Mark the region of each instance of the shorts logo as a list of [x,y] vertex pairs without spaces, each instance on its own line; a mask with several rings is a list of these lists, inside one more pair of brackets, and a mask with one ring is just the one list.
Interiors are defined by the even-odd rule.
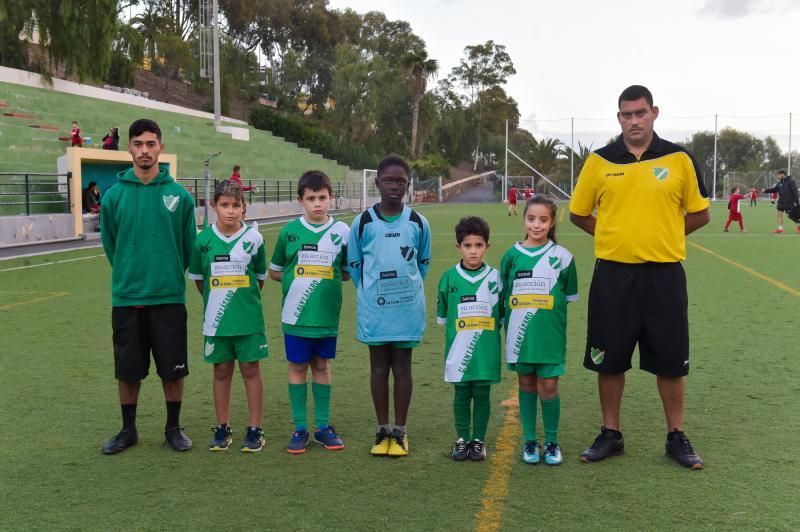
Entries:
[[204,352],[206,357],[208,357],[212,355],[216,346],[212,343],[207,341],[205,344],[205,347]]
[[262,344],[264,345],[260,345],[259,348],[260,351],[263,351],[267,349],[267,344]]
[[605,351],[602,351],[598,348],[592,347],[590,350],[590,356],[595,365],[599,365],[603,362],[605,355]]
[[684,367],[688,367],[689,365],[689,360],[688,359],[683,362]]
[[183,369],[185,369],[186,365],[185,363],[183,364],[175,365],[173,369],[173,371],[177,371]]
[[179,202],[179,196],[171,195],[162,195],[162,199],[165,206],[170,212],[175,212]]
[[664,180],[668,177],[669,173],[669,169],[665,168],[657,167],[658,168],[653,168],[653,173],[656,178],[660,181]]
[[562,263],[560,258],[558,257],[552,256],[548,258],[548,259],[550,266],[555,270],[559,270],[557,269],[561,268]]

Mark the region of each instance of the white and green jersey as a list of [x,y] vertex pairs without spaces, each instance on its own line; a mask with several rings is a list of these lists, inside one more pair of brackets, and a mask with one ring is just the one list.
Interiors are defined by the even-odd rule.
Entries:
[[337,221],[330,217],[326,223],[318,226],[311,224],[302,216],[283,227],[279,235],[269,266],[271,270],[283,272],[282,279],[283,303],[281,317],[283,332],[297,336],[318,338],[337,336],[342,298],[342,271],[347,271],[347,242],[349,231],[347,224]]
[[572,254],[567,250],[549,240],[545,245],[535,248],[525,248],[519,242],[506,252],[501,261],[501,277],[503,281],[506,336],[506,360],[509,364],[527,363],[560,364],[566,361],[567,303],[578,300],[576,270]]
[[204,280],[204,314],[203,335],[208,336],[239,336],[265,332],[259,282],[266,278],[266,255],[264,239],[258,231],[243,224],[239,231],[229,237],[223,236],[214,224],[202,230],[195,241],[188,271],[188,277],[193,280]]
[[500,381],[501,353],[500,331],[502,315],[502,302],[501,298],[503,287],[498,271],[485,264],[477,271],[465,270],[460,263],[445,272],[441,277],[438,288],[437,323],[446,325],[446,340],[445,381],[452,383],[475,381],[485,381],[496,383]]

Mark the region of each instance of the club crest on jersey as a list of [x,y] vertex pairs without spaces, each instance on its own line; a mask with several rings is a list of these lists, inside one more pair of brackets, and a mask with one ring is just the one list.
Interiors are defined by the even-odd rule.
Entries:
[[254,243],[250,241],[244,241],[242,245],[243,250],[247,253],[251,254],[255,247]]
[[653,168],[653,173],[656,178],[660,181],[664,180],[668,177],[669,173],[669,169],[667,168],[655,167],[657,168]]
[[400,253],[405,260],[410,261],[414,259],[416,252],[415,248],[408,246],[402,246],[400,249]]
[[558,270],[562,266],[562,262],[560,258],[555,256],[552,256],[548,258],[548,260],[550,265],[554,270]]
[[162,195],[162,199],[165,206],[170,212],[175,212],[179,202],[179,196],[173,195]]
[[491,294],[496,294],[499,292],[498,283],[494,281],[490,281],[488,284],[488,287]]
[[605,351],[602,351],[598,348],[592,347],[590,350],[590,357],[596,366],[603,362],[605,355]]
[[338,245],[342,243],[342,237],[339,235],[335,233],[331,233],[330,236],[331,240],[334,245]]

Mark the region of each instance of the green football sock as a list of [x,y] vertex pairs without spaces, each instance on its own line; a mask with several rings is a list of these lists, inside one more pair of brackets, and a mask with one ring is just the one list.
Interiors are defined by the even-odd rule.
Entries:
[[541,399],[542,409],[542,417],[545,434],[545,441],[546,443],[558,441],[558,430],[560,415],[560,396],[556,395],[553,399],[547,400]]
[[485,441],[486,434],[491,410],[490,394],[491,386],[485,384],[483,385],[475,385],[472,387],[473,393],[473,438],[481,441]]
[[469,385],[455,385],[455,392],[453,406],[455,426],[458,437],[462,438],[466,441],[470,441],[470,404],[472,396],[472,387]]
[[295,430],[306,430],[308,426],[307,413],[307,383],[299,384],[293,384],[289,383],[288,387],[292,417],[295,426]]
[[330,417],[330,409],[331,385],[312,382],[312,393],[314,400],[314,404],[315,420],[317,429],[328,426]]
[[519,399],[520,417],[525,441],[536,440],[536,424],[538,401],[538,392],[527,392],[520,390],[518,395]]

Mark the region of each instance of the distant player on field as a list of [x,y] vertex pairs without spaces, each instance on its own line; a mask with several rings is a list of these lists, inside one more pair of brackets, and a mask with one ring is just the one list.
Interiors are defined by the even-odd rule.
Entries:
[[221,181],[216,187],[211,206],[217,214],[216,223],[205,228],[198,237],[193,250],[188,277],[195,281],[198,290],[203,297],[204,313],[203,329],[204,341],[204,361],[213,364],[213,392],[217,421],[213,438],[209,446],[209,451],[227,451],[232,441],[230,401],[232,378],[237,360],[243,378],[247,401],[249,420],[241,449],[242,453],[262,451],[265,442],[261,425],[263,409],[263,384],[259,362],[268,356],[260,291],[266,277],[266,255],[263,237],[258,231],[242,223],[244,196],[241,187],[233,181]]
[[558,440],[558,430],[560,414],[559,377],[564,375],[566,358],[567,303],[578,300],[576,267],[571,253],[556,243],[556,203],[540,193],[527,201],[523,214],[525,238],[512,246],[501,259],[501,278],[504,289],[503,298],[506,334],[506,361],[510,369],[518,374],[520,415],[524,437],[523,462],[530,464],[540,463],[542,449],[536,438],[536,420],[539,399],[542,407],[542,419],[545,433],[544,460],[547,465],[558,465],[564,462]]
[[750,207],[757,207],[758,191],[755,186],[752,186],[749,192],[750,203]]
[[728,227],[732,221],[737,221],[740,227],[740,232],[746,232],[744,228],[741,210],[741,201],[746,197],[740,193],[740,189],[738,187],[734,187],[731,191],[728,205],[729,211],[729,216],[724,227],[724,232],[728,232]]
[[151,351],[163,386],[167,412],[165,435],[167,443],[176,451],[188,451],[193,444],[179,426],[184,377],[188,376],[184,271],[189,263],[196,232],[193,197],[171,177],[168,170],[159,168],[158,159],[163,147],[160,128],[153,120],[141,119],[130,125],[128,149],[133,158],[133,168],[119,174],[118,183],[107,191],[101,204],[101,234],[104,250],[112,268],[112,321],[115,367],[122,413],[123,428],[103,448],[104,454],[116,454],[137,443],[136,412],[141,382],[149,373]]
[[[371,450],[372,455],[399,457],[407,455],[409,451],[406,423],[412,392],[412,349],[419,344],[425,331],[426,313],[423,282],[430,266],[431,236],[428,221],[421,214],[403,205],[403,197],[408,191],[410,170],[406,161],[398,155],[389,155],[379,163],[375,183],[381,198],[379,203],[358,215],[353,222],[348,241],[348,255],[350,274],[356,286],[358,340],[370,346],[371,391],[378,424],[376,440]],[[395,425],[389,426],[389,372],[394,376]]]
[[[777,216],[778,226],[774,233],[783,233],[783,215],[790,212],[792,208],[800,203],[800,198],[798,195],[798,187],[792,176],[787,175],[786,170],[779,170],[777,173],[778,181],[774,186],[768,189],[764,189],[763,192],[773,195],[777,195]],[[796,228],[800,234],[800,223]]]
[[507,197],[509,205],[508,210],[508,215],[511,216],[512,208],[514,215],[517,215],[518,190],[514,184],[512,184],[511,189],[508,190],[508,197]]
[[[491,410],[490,394],[491,386],[500,382],[501,349],[500,333],[502,314],[501,292],[503,287],[498,271],[485,263],[483,259],[489,246],[489,226],[482,218],[471,216],[461,219],[455,228],[457,247],[462,257],[461,261],[442,275],[438,287],[437,322],[446,326],[445,359],[445,381],[454,384],[455,392],[453,407],[457,438],[450,453],[455,461],[480,461],[486,459],[485,438]],[[473,427],[470,433],[470,418]]]
[[308,171],[300,177],[297,190],[298,201],[306,213],[284,226],[279,235],[269,267],[269,275],[271,279],[281,282],[283,298],[281,319],[288,365],[288,390],[294,428],[287,450],[291,455],[304,453],[309,439],[307,408],[307,372],[311,368],[316,429],[313,436],[314,441],[331,450],[341,450],[345,446],[330,422],[331,364],[335,357],[342,298],[342,281],[350,280],[347,268],[347,240],[350,227],[329,215],[333,195],[330,179],[321,171]]
[[523,192],[524,197],[525,201],[529,200],[533,195],[533,191],[530,185],[526,185],[526,186]]
[[570,205],[570,219],[574,224],[594,237],[596,261],[589,296],[587,342],[583,366],[597,373],[603,423],[600,433],[579,458],[585,462],[593,462],[624,453],[624,442],[620,427],[620,414],[626,373],[630,368],[633,353],[638,344],[641,369],[655,375],[667,425],[666,454],[686,468],[703,469],[703,463],[683,431],[685,378],[689,371],[689,332],[686,278],[681,262],[686,256],[686,236],[707,224],[710,220],[709,203],[700,172],[693,158],[682,147],[657,137],[652,126],[659,114],[650,91],[641,85],[632,85],[619,95],[617,118],[623,132],[616,141],[590,154],[580,174]]

